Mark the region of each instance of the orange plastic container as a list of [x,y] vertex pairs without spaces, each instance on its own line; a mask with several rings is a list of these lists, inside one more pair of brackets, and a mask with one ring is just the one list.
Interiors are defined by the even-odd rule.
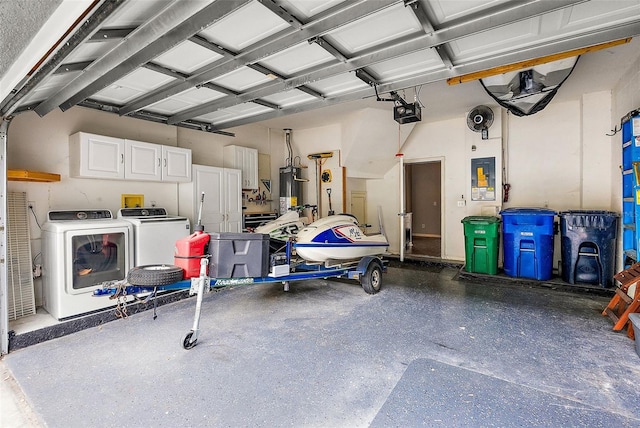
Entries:
[[201,231],[197,231],[190,235],[177,241],[175,245],[174,264],[184,270],[183,278],[187,279],[200,276],[200,265],[201,259],[205,254],[206,247],[210,239],[210,235]]

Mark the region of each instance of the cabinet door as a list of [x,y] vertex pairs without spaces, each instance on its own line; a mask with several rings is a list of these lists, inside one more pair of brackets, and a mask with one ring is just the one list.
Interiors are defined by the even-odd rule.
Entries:
[[191,181],[191,171],[192,155],[190,149],[168,146],[162,146],[162,178],[164,181],[181,182],[187,182]]
[[201,195],[204,191],[205,196],[202,211],[202,223],[205,228],[205,232],[225,232],[225,199],[222,191],[224,179],[224,169],[220,168],[205,166],[198,166],[193,168],[195,190],[195,194],[193,200],[195,217],[193,221],[196,225],[200,205]]
[[161,164],[162,150],[160,145],[126,139],[125,142],[125,179],[138,180],[160,181],[162,178],[161,172],[162,172]]
[[84,133],[77,133],[70,136],[70,175],[76,177],[100,178],[123,179],[125,170],[124,163],[125,144],[123,139]]
[[243,188],[250,189],[258,189],[258,150],[250,148],[244,148],[243,165],[243,179],[244,181]]
[[225,200],[226,220],[226,231],[239,233],[242,232],[243,227],[242,206],[242,200],[241,171],[236,169],[224,169],[224,174],[225,178],[223,191]]
[[240,169],[242,174],[241,181],[242,189],[258,189],[258,153],[257,149],[250,148],[232,145],[230,146],[225,146],[223,150],[224,156],[224,166],[228,168]]

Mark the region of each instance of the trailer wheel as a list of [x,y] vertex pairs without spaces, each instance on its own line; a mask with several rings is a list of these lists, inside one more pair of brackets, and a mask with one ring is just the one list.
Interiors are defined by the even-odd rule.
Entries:
[[191,343],[191,339],[194,333],[193,331],[190,331],[185,337],[183,341],[183,348],[187,350],[191,349],[196,346],[197,342],[197,338],[192,342]]
[[365,292],[369,294],[375,294],[380,290],[382,282],[382,270],[379,264],[375,262],[371,262],[368,267],[364,275],[361,279],[361,284]]
[[183,269],[174,265],[146,265],[133,268],[128,273],[127,280],[130,284],[140,286],[159,286],[171,284],[183,280]]

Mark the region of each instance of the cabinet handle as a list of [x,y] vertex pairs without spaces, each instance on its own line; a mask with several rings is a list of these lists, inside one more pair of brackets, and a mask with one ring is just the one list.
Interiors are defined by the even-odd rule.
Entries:
[[166,157],[163,161],[164,165],[162,166],[166,167],[167,165],[167,160]]
[[161,160],[162,159],[158,158],[158,166],[162,165],[161,164]]
[[121,164],[124,164],[124,155],[122,152],[121,157]]

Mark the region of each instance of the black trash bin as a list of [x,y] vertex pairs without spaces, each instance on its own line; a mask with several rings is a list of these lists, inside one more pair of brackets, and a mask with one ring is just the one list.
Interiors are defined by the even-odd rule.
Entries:
[[613,286],[613,276],[615,272],[615,261],[617,226],[618,214],[613,212],[592,210],[574,210],[559,213],[561,230],[561,247],[562,279],[571,284],[597,284],[606,288]]

